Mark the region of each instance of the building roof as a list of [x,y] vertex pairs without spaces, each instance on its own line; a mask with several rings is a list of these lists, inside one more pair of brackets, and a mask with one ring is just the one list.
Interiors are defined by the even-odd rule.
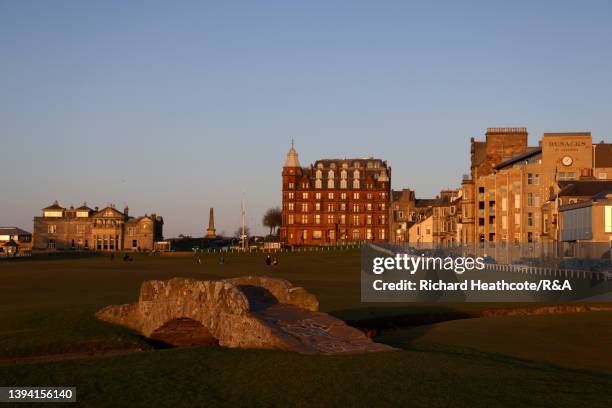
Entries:
[[436,204],[437,200],[438,199],[416,199],[415,202],[415,207],[417,208],[421,208],[430,207]]
[[591,207],[595,203],[602,201],[607,202],[608,201],[612,201],[612,187],[599,193],[593,196],[590,200],[586,200],[568,204],[560,206],[559,209],[561,211],[565,211],[570,210],[587,207]]
[[94,210],[89,207],[88,207],[86,202],[84,202],[82,206],[79,207],[75,210],[80,211],[85,211],[85,210],[89,211],[93,211]]
[[300,165],[297,152],[292,146],[288,151],[284,167],[300,167]]
[[596,195],[599,193],[612,189],[612,180],[570,180],[566,181],[559,181],[558,184],[561,189],[558,195],[559,197],[578,196],[585,197],[583,196],[591,197]]
[[523,153],[513,157],[498,164],[494,168],[497,170],[509,166],[526,159],[534,156],[542,152],[542,147],[535,147]]
[[47,207],[43,208],[43,210],[63,210],[66,208],[59,204],[57,200],[53,202],[53,204]]
[[0,227],[0,235],[31,235],[31,233],[19,228],[15,227]]

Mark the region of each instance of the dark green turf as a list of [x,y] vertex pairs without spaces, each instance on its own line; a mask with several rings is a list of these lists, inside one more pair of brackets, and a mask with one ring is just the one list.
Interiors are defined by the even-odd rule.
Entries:
[[[0,358],[0,385],[77,385],[80,404],[87,406],[216,406],[220,405],[301,406],[373,406],[390,405],[413,406],[537,407],[612,406],[612,377],[605,369],[589,371],[576,369],[582,352],[591,359],[600,354],[610,356],[610,324],[602,318],[595,325],[590,313],[550,316],[554,320],[523,320],[520,316],[494,326],[479,325],[476,320],[466,322],[466,329],[456,330],[444,341],[434,336],[438,330],[421,328],[387,333],[379,339],[402,348],[399,352],[356,356],[304,356],[284,352],[211,348],[156,350],[119,356],[27,364],[11,364],[6,358],[14,357],[150,346],[134,332],[95,320],[92,313],[105,305],[136,301],[140,282],[149,279],[164,279],[180,276],[208,279],[250,274],[264,274],[286,278],[316,294],[321,302],[321,308],[345,319],[357,321],[426,311],[469,312],[504,304],[475,305],[361,304],[359,289],[359,251],[281,255],[278,268],[266,267],[262,255],[229,255],[224,266],[216,264],[217,255],[204,256],[202,266],[192,259],[137,256],[132,264],[106,258],[56,259],[36,259],[0,263]],[[548,342],[546,347],[533,347],[532,355],[517,354],[511,347],[491,347],[506,338],[515,339],[518,349]],[[547,347],[557,350],[555,359],[540,358]],[[559,364],[564,352],[575,352],[564,364]],[[473,330],[471,341],[467,331]]]

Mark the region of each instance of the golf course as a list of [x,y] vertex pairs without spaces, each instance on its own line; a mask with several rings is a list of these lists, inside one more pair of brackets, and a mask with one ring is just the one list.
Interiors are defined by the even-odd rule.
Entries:
[[[218,254],[203,254],[199,264],[193,256],[152,256],[138,253],[130,263],[104,256],[35,256],[31,258],[0,261],[0,386],[77,386],[77,402],[82,406],[221,406],[231,405],[282,406],[367,406],[387,404],[430,407],[477,406],[567,407],[572,406],[607,407],[612,405],[612,311],[480,317],[484,310],[522,308],[538,304],[449,304],[361,303],[360,298],[360,250],[350,250],[284,253],[278,256],[278,266],[266,266],[263,254],[226,254],[224,264],[218,263]],[[161,347],[131,330],[95,319],[94,312],[108,305],[136,302],[142,281],[180,277],[208,280],[247,275],[262,275],[287,279],[317,296],[321,310],[374,334],[374,340],[395,347],[397,351],[358,355],[314,356],[278,351],[229,349],[215,346],[179,348]]]

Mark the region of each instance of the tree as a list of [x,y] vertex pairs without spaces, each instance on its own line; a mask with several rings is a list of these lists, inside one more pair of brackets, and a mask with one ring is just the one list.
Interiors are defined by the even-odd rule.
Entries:
[[278,207],[268,209],[263,217],[262,222],[264,226],[270,228],[270,235],[272,235],[277,228],[281,226],[282,222],[282,210]]

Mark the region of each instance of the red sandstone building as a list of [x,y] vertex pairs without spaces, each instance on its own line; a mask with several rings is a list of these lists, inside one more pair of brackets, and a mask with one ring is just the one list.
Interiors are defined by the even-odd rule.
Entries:
[[388,233],[391,168],[387,166],[386,161],[372,158],[319,160],[309,167],[301,167],[296,150],[292,147],[288,153],[282,173],[282,225],[280,231],[281,241],[291,245],[315,245],[348,242],[388,242]]

